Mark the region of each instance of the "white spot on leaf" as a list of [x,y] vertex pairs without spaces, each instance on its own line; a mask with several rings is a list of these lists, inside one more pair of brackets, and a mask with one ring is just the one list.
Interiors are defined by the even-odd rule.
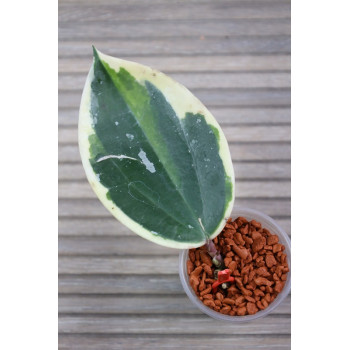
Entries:
[[147,157],[145,152],[141,149],[138,155],[140,158],[143,164],[145,165],[146,169],[152,173],[154,173],[156,171],[154,165]]
[[126,135],[128,139],[132,141],[134,139],[134,135],[130,134],[127,133]]

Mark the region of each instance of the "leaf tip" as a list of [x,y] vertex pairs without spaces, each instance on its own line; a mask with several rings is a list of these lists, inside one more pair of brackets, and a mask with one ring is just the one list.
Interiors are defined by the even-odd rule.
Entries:
[[93,55],[95,59],[99,59],[99,55],[97,50],[94,45],[92,45]]

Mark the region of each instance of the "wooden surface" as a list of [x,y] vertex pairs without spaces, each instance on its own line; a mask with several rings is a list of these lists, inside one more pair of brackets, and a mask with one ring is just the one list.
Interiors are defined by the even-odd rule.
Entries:
[[86,180],[79,156],[77,142],[78,109],[83,86],[92,58],[92,44],[105,53],[146,64],[163,71],[184,84],[208,107],[220,123],[229,142],[236,175],[236,204],[260,210],[272,216],[290,235],[290,2],[283,0],[186,0],[180,1],[152,0],[59,0],[59,155],[59,348],[88,350],[143,349],[169,348],[174,349],[290,349],[290,295],[270,316],[248,324],[230,325],[210,319],[193,306],[183,291],[178,275],[178,251],[157,246],[135,235],[115,220],[96,198]]

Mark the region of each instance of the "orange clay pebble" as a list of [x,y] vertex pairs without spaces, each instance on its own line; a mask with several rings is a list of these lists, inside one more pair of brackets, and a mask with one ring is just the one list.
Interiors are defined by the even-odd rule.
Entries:
[[219,270],[227,269],[229,275],[234,277],[233,282],[221,284],[213,290],[212,284],[217,285],[217,281],[214,277],[214,270],[218,270],[207,251],[207,247],[205,246],[189,250],[189,258],[187,262],[187,272],[189,276],[189,281],[191,286],[204,305],[220,313],[236,317],[255,314],[261,310],[266,309],[283,289],[288,277],[289,268],[285,251],[285,246],[280,243],[277,235],[263,228],[260,223],[254,220],[249,222],[244,217],[240,217],[235,220],[229,219],[221,233],[212,241],[223,260],[223,264]]

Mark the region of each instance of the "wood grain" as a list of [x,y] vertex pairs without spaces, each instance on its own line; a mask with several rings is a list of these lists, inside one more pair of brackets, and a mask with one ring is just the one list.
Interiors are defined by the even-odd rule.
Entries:
[[209,109],[221,125],[228,140],[236,176],[236,205],[257,209],[273,217],[289,235],[291,234],[290,199],[290,0],[127,0],[59,0],[58,82],[59,94],[58,174],[59,200],[58,238],[59,270],[59,349],[71,350],[158,349],[211,349],[215,348],[235,350],[270,349],[290,349],[290,296],[269,316],[251,323],[234,325],[214,321],[200,312],[185,295],[178,274],[178,251],[155,245],[139,237],[113,218],[94,195],[88,184],[81,163],[77,143],[78,110],[83,86],[92,61],[92,43],[104,53],[148,65],[170,75],[190,89]]
[[98,49],[106,54],[122,58],[127,55],[150,56],[172,56],[176,55],[183,56],[221,55],[274,54],[290,54],[290,36],[287,35],[283,36],[278,35],[274,36],[241,36],[235,37],[225,36],[200,38],[202,37],[172,37],[170,41],[169,38],[149,38],[146,42],[144,38],[135,38],[131,39],[127,38],[103,39],[94,39],[59,41],[58,50],[59,57],[82,57],[84,58],[91,57],[91,46],[92,44]]
[[[108,315],[127,314],[133,315],[146,314],[164,314],[164,305],[166,305],[166,311],[168,314],[185,315],[200,315],[201,311],[191,303],[185,294],[181,295],[163,296],[155,296],[151,295],[141,298],[137,295],[131,296],[122,295],[106,296],[87,295],[83,296],[71,295],[61,295],[58,306],[59,313],[80,314],[104,314]],[[290,295],[273,311],[273,314],[289,314],[291,304]]]
[[[168,74],[174,72],[215,72],[219,71],[232,72],[248,71],[252,72],[259,71],[290,71],[290,55],[284,55],[240,56],[222,56],[216,55],[211,57],[205,56],[198,56],[194,57],[188,56],[182,57],[170,56],[166,57],[158,56],[151,57],[137,56],[123,56],[124,59],[140,63],[154,68]],[[71,58],[61,58],[58,63],[58,70],[59,74],[64,74],[69,73],[86,75],[92,63],[92,57],[80,58]]]
[[82,39],[89,37],[90,39],[109,38],[150,38],[159,36],[172,38],[175,32],[177,36],[220,36],[224,31],[227,36],[253,35],[253,36],[276,35],[290,35],[290,18],[279,19],[268,19],[223,19],[219,21],[215,19],[208,19],[203,26],[203,19],[182,20],[179,27],[179,21],[173,20],[163,20],[149,21],[145,20],[129,21],[104,21],[100,23],[102,25],[93,26],[87,22],[64,23],[59,32],[59,39],[63,40]]
[[123,20],[123,21],[148,20],[176,20],[215,19],[219,20],[226,19],[249,18],[259,19],[262,18],[290,18],[290,1],[259,1],[255,0],[239,1],[219,1],[214,2],[208,1],[174,1],[170,2],[164,1],[154,1],[150,7],[150,2],[136,1],[119,1],[115,3],[109,0],[99,1],[95,1],[89,0],[76,3],[67,1],[61,1],[59,5],[59,17],[62,24],[66,22],[72,23],[81,21],[86,22],[92,22],[101,21],[105,22]]
[[187,335],[181,334],[181,336],[173,335],[137,335],[129,336],[124,334],[120,335],[101,334],[97,335],[87,334],[60,334],[59,341],[59,348],[63,350],[97,350],[117,350],[142,349],[149,350],[158,349],[201,349],[210,350],[217,347],[220,343],[220,349],[229,350],[249,350],[256,349],[279,350],[286,350],[290,349],[290,335],[286,334],[282,334],[278,335],[274,334],[248,335],[236,335],[228,334],[223,337],[215,334]]
[[119,274],[123,275],[128,274],[178,274],[178,256],[166,256],[160,257],[156,256],[150,257],[141,256],[111,257],[99,257],[61,256],[58,265],[58,272],[61,274]]
[[[122,275],[110,274],[106,275],[87,274],[79,275],[70,273],[65,275],[61,274],[59,277],[58,289],[60,294],[74,294],[83,295],[88,294],[101,295],[102,297],[107,294],[130,294],[131,289],[133,295],[138,294],[141,298],[146,295],[152,294],[165,295],[183,294],[184,292],[178,275]],[[167,313],[165,309],[163,313]]]
[[144,317],[140,316],[103,317],[99,316],[61,316],[58,325],[59,332],[66,333],[81,333],[126,334],[163,334],[165,330],[169,334],[207,334],[209,329],[214,334],[288,334],[290,331],[290,317],[279,317],[279,315],[272,315],[249,323],[249,327],[245,324],[240,323],[233,325],[221,322],[216,322],[202,314],[200,315],[189,315],[177,317],[173,315],[149,316]]

